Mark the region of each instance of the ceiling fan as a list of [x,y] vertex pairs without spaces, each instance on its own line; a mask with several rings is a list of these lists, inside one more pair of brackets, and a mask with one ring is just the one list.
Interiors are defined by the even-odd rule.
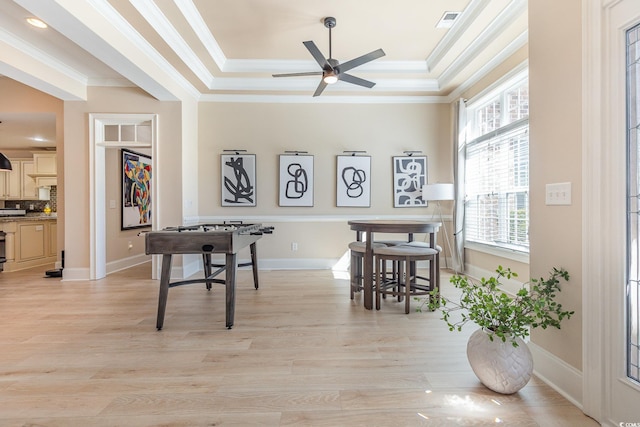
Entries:
[[273,77],[284,77],[301,76],[322,75],[322,79],[319,84],[313,96],[315,97],[321,94],[327,85],[336,83],[338,80],[369,88],[373,87],[376,83],[345,73],[356,67],[379,58],[385,56],[384,50],[380,49],[371,52],[341,64],[336,59],[332,58],[332,48],[331,29],[336,26],[336,19],[333,17],[324,17],[324,26],[329,29],[329,58],[325,58],[313,41],[302,42],[320,66],[323,71],[279,74],[273,74]]

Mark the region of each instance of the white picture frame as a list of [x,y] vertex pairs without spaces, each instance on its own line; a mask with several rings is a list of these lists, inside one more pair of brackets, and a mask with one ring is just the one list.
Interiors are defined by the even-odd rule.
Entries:
[[422,198],[422,186],[427,183],[427,156],[393,156],[393,189],[394,207],[400,208],[409,207],[426,207],[428,202]]
[[256,156],[253,154],[221,154],[221,202],[222,206],[256,206],[257,202],[256,197]]
[[313,155],[289,155],[285,154],[279,156],[279,206],[293,206],[312,207],[314,204],[314,160]]
[[338,155],[336,165],[336,207],[371,207],[371,156]]

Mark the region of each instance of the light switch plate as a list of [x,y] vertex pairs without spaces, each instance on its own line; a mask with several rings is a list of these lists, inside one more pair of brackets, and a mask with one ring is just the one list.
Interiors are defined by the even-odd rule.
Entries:
[[546,198],[546,205],[571,205],[571,182],[565,182],[563,183],[558,183],[546,184],[546,190],[545,188]]

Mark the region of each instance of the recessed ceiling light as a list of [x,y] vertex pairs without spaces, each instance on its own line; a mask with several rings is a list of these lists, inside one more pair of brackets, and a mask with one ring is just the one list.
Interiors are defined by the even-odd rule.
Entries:
[[39,19],[34,17],[29,17],[31,18],[26,18],[27,22],[33,26],[38,28],[42,28],[43,29],[48,27],[48,25],[46,23]]

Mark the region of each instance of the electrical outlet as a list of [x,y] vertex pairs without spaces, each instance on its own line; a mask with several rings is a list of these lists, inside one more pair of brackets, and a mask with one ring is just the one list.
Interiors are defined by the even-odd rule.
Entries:
[[297,251],[298,249],[298,243],[296,242],[292,242],[291,245],[291,251]]
[[29,210],[33,211],[35,208],[34,209],[34,204],[30,204],[29,206]]

